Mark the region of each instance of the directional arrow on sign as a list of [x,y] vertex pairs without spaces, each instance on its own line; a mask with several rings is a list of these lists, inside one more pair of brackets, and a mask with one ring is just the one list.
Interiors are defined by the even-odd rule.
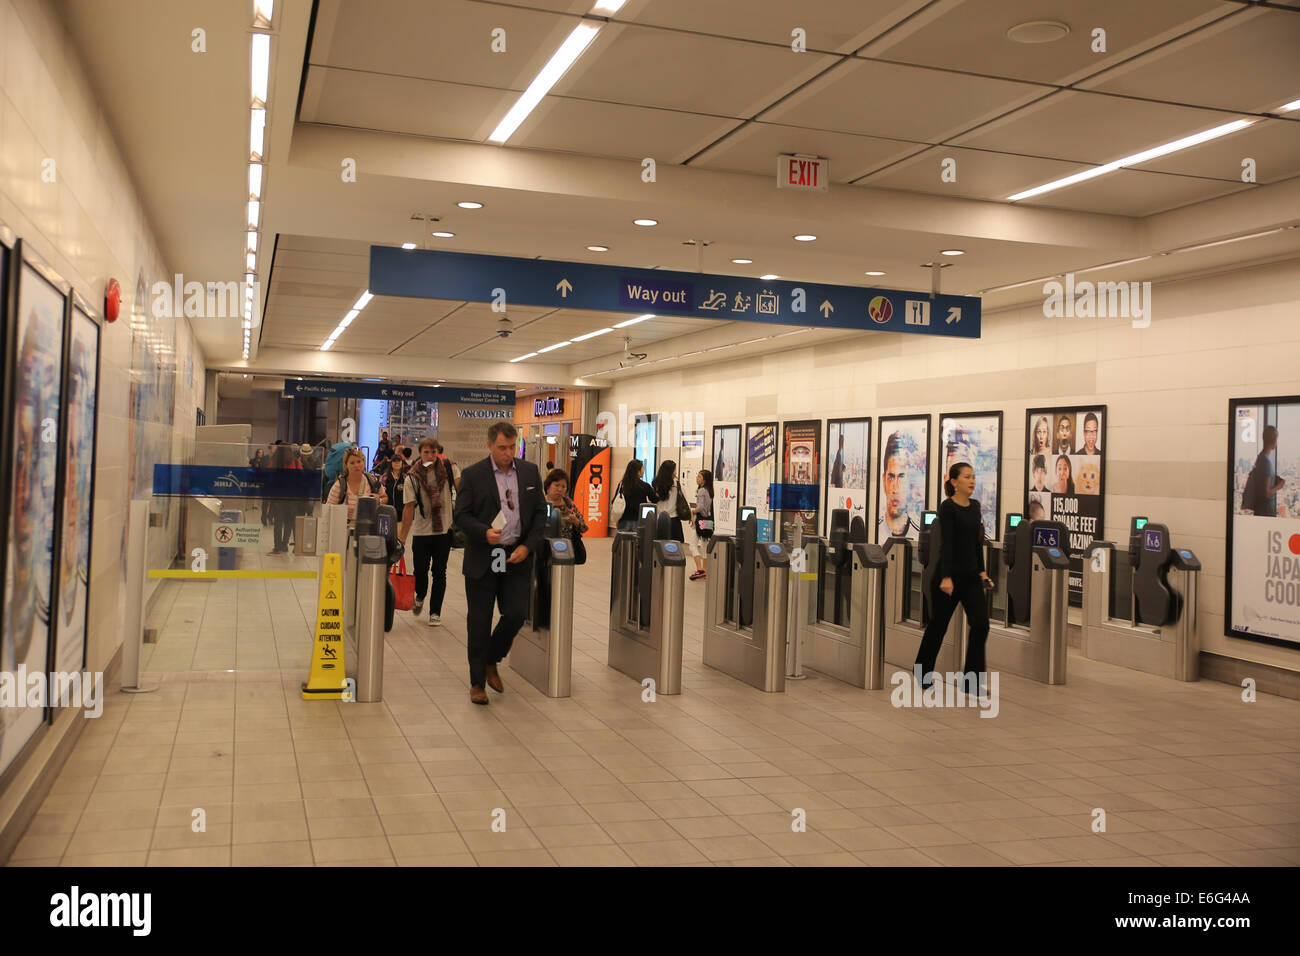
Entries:
[[555,288],[561,292],[562,297],[567,298],[567,294],[572,291],[573,287],[566,278],[562,278]]
[[946,320],[946,324],[951,324],[961,321],[961,311],[960,307],[950,307]]
[[834,307],[828,300],[824,300],[818,310],[822,312],[824,318],[829,316],[830,313],[834,311]]

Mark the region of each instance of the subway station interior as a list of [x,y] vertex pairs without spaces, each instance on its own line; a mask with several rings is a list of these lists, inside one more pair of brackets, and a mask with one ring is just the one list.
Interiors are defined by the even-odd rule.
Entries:
[[0,520],[5,526],[0,669],[0,862],[7,867],[1168,867],[1205,873],[1300,864],[1300,1],[1208,0],[0,0]]

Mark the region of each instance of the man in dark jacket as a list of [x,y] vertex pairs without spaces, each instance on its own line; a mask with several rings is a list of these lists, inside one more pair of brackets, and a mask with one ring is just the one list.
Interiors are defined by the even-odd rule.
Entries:
[[[466,580],[468,653],[472,703],[488,704],[484,684],[499,693],[505,690],[496,666],[507,654],[527,614],[534,557],[543,543],[546,507],[540,474],[535,464],[516,458],[517,431],[509,422],[497,421],[488,430],[488,457],[462,469],[453,521],[467,536],[462,568]],[[502,613],[494,630],[491,626],[494,604]]]

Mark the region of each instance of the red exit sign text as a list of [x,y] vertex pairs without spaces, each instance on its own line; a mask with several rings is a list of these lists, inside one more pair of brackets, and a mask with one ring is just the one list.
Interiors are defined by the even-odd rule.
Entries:
[[777,188],[818,191],[826,191],[829,183],[829,161],[823,158],[795,155],[780,155],[778,165]]

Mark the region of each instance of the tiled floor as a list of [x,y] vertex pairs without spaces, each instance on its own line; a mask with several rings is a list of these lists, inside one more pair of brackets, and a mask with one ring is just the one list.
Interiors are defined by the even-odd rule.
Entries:
[[[887,692],[866,692],[817,675],[789,683],[784,695],[766,695],[701,665],[702,582],[687,582],[684,693],[643,704],[640,684],[606,667],[609,541],[590,544],[591,561],[577,573],[573,695],[551,701],[503,667],[506,692],[485,708],[468,703],[460,554],[454,551],[441,629],[402,613],[387,643],[383,704],[301,701],[315,597],[312,581],[240,581],[178,584],[155,606],[163,628],[144,665],[161,689],[150,695],[110,694],[101,718],[88,723],[67,765],[13,855],[9,865],[951,865],[1300,865],[1300,702],[1264,696],[1245,704],[1235,687],[1211,682],[1182,684],[1070,656],[1068,685],[1053,687],[1003,675],[999,717],[981,720],[976,709],[895,709]],[[1105,833],[1092,832],[1095,807],[1105,811]],[[806,812],[806,831],[791,828],[796,808]],[[266,566],[311,560],[255,557]]]

